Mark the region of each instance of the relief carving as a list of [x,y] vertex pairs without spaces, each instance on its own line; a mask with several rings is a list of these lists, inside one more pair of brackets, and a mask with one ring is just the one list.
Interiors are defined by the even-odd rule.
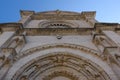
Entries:
[[96,56],[101,57],[98,51],[85,47],[84,46],[71,44],[64,43],[62,44],[50,44],[36,47],[29,49],[17,55],[16,58],[17,60],[28,55],[32,54],[34,52],[41,50],[49,49],[50,48],[55,48],[53,47],[58,48],[56,47],[60,48],[58,47],[64,48],[68,48],[81,50],[81,51],[89,53]]
[[44,77],[43,80],[52,80],[53,78],[61,76],[69,78],[71,80],[79,80],[79,78],[75,75],[72,73],[65,71],[56,71]]
[[[36,58],[35,61],[31,61],[25,66],[24,66],[18,71],[17,72],[13,78],[15,80],[21,79],[22,77],[20,79],[20,75],[26,74],[31,79],[36,80],[40,79],[41,80],[51,80],[57,77],[62,76],[67,78],[71,80],[81,80],[83,77],[83,80],[91,80],[89,79],[98,80],[110,80],[109,77],[107,77],[106,73],[97,65],[96,64],[91,62],[91,61],[84,59],[84,58],[73,55],[66,52],[57,52],[57,54],[53,53],[55,54],[49,54],[45,56]],[[101,75],[101,69],[103,74],[104,72],[105,76]],[[24,79],[26,79],[25,77]],[[104,77],[106,78],[103,78]]]

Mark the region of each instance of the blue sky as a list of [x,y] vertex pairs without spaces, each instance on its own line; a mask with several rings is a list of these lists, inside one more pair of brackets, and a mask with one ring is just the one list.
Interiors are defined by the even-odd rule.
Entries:
[[96,14],[96,19],[101,22],[109,22],[120,23],[120,0],[1,0],[0,3],[0,23],[15,22],[19,21],[20,19],[20,15],[19,11],[22,10],[33,10],[37,12],[46,11],[55,10],[60,9],[58,10],[69,11],[79,12],[84,11],[94,11],[98,12]]

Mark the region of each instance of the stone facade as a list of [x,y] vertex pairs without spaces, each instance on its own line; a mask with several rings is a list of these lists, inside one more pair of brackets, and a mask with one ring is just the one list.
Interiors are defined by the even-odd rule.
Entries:
[[15,23],[4,23],[0,24],[0,80],[120,80],[120,24],[116,23],[104,23],[98,22],[95,18],[96,12],[93,11],[89,12],[83,12],[79,13],[75,12],[61,11],[58,10],[54,11],[41,12],[27,11],[20,11],[21,17],[20,21],[19,21]]

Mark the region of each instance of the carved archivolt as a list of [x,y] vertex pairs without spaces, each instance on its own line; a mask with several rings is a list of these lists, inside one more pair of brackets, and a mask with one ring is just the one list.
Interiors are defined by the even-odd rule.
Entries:
[[46,76],[42,79],[45,80],[51,80],[57,77],[62,76],[70,79],[71,80],[78,80],[78,77],[76,75],[72,75],[74,74],[66,71],[55,71],[49,75]]
[[15,57],[15,60],[17,60],[28,55],[33,54],[31,53],[35,52],[48,49],[53,48],[68,48],[80,50],[86,53],[88,53],[96,56],[101,57],[100,53],[97,51],[93,49],[91,49],[87,47],[79,45],[72,44],[64,43],[59,44],[55,43],[57,44],[49,44],[45,45],[32,48],[25,51],[19,54]]
[[49,53],[49,54],[38,57],[35,59],[30,61],[26,64],[21,67],[16,73],[13,77],[12,80],[51,80],[60,76],[66,77],[67,78],[71,80],[111,80],[104,70],[99,66],[96,64],[92,62],[91,61],[79,56],[71,54],[72,53],[62,52],[57,52],[53,53]]

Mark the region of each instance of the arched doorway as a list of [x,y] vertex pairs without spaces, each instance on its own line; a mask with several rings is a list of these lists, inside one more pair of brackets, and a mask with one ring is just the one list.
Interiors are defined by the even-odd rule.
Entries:
[[110,80],[110,79],[107,74],[103,71],[101,67],[100,67],[96,64],[82,57],[75,55],[71,54],[73,53],[61,52],[57,52],[55,53],[50,53],[46,55],[38,57],[34,60],[30,61],[19,69],[15,74],[12,79],[15,80],[57,80],[61,79],[72,80]]
[[[42,46],[43,49],[40,48],[42,47],[32,48],[32,50],[28,50],[24,52],[24,54],[20,53],[24,56],[19,56],[20,59],[12,66],[8,72],[6,79],[19,80],[54,80],[58,79],[71,80],[112,80],[113,78],[107,73],[110,71],[110,67],[96,56],[96,57],[92,55],[93,51],[91,51],[85,47],[81,46],[79,46],[75,47],[74,45],[62,44],[57,44],[55,45],[46,46]],[[100,63],[98,66],[97,61],[100,61],[101,65]],[[107,69],[107,70],[104,69],[108,68]],[[114,79],[115,80],[115,77]]]

